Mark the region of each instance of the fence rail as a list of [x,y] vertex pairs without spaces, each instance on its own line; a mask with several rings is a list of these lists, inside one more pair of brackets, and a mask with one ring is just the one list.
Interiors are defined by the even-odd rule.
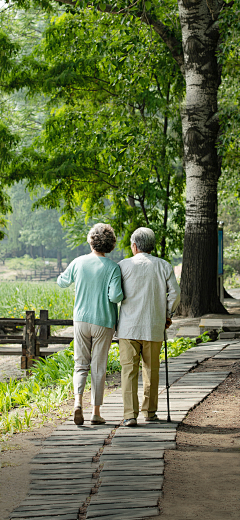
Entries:
[[51,267],[53,266],[49,267],[46,267],[42,269],[35,269],[33,270],[29,273],[18,273],[15,278],[19,281],[23,280],[28,281],[26,280],[33,281],[47,281],[60,275],[62,271],[62,269],[60,266],[56,267],[57,266]]
[[[35,318],[35,311],[26,311],[26,319],[4,318],[0,318],[0,329],[1,333],[0,338],[0,345],[15,344],[21,345],[21,352],[16,352],[15,347],[1,349],[1,354],[12,355],[21,354],[21,369],[30,369],[35,361],[41,357],[45,357],[48,353],[46,347],[47,345],[69,344],[73,339],[73,337],[67,337],[51,336],[51,325],[73,326],[73,320],[49,319],[48,316],[48,310],[40,310],[40,318]],[[19,331],[19,334],[11,334],[5,331],[10,327],[16,328],[16,326],[23,326],[23,331]]]

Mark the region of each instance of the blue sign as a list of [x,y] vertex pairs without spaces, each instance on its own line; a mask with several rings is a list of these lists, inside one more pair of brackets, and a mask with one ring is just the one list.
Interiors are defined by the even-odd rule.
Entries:
[[219,229],[218,230],[218,275],[223,275],[223,229],[221,228]]

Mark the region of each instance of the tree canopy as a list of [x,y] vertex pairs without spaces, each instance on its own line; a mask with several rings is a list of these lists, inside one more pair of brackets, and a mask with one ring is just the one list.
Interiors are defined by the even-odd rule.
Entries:
[[54,16],[46,30],[46,35],[25,62],[31,68],[26,81],[26,66],[12,71],[8,79],[8,88],[28,88],[31,95],[38,93],[44,94],[50,113],[46,119],[41,134],[28,145],[22,147],[6,176],[6,183],[26,179],[29,189],[42,185],[49,191],[39,202],[47,207],[59,208],[63,200],[66,216],[72,220],[78,218],[79,212],[84,211],[87,218],[107,214],[120,237],[125,231],[123,245],[128,245],[129,234],[138,225],[150,225],[157,234],[158,253],[166,257],[175,250],[182,248],[184,220],[184,194],[185,178],[182,165],[182,146],[179,104],[183,95],[184,83],[181,73],[165,44],[138,19],[134,26],[134,31],[118,17],[96,13],[92,8]]
[[[82,221],[82,210],[88,218],[103,215],[112,220],[117,231],[128,239],[129,233],[138,225],[149,225],[157,231],[158,253],[167,257],[174,248],[182,248],[185,169],[187,182],[185,239],[182,284],[182,313],[195,315],[223,310],[217,298],[216,278],[217,256],[217,182],[223,165],[226,182],[230,182],[231,165],[237,163],[236,143],[239,124],[235,91],[238,81],[236,71],[232,69],[238,58],[239,1],[227,3],[202,0],[152,1],[101,3],[94,0],[91,4],[69,0],[53,4],[36,1],[34,5],[54,14],[50,24],[48,18],[44,18],[45,32],[37,42],[38,46],[16,56],[17,43],[6,55],[2,83],[2,88],[6,93],[27,91],[30,96],[44,96],[45,106],[43,130],[31,140],[30,145],[13,143],[17,152],[9,164],[5,162],[2,182],[7,185],[26,178],[30,190],[43,185],[48,191],[40,203],[48,207],[58,208],[63,200],[67,218]],[[29,9],[29,4],[22,0],[15,2],[15,7]],[[218,89],[221,108],[218,113],[217,98]],[[234,181],[238,192],[238,182],[236,174]],[[219,115],[222,130],[219,134]],[[182,132],[180,128],[180,111],[182,122]],[[218,143],[219,155],[215,152]]]

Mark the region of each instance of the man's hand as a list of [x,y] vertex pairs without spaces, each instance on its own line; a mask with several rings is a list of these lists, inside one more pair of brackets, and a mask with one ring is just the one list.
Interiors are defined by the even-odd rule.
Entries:
[[165,330],[166,329],[167,329],[171,326],[172,322],[173,321],[169,318],[166,318]]

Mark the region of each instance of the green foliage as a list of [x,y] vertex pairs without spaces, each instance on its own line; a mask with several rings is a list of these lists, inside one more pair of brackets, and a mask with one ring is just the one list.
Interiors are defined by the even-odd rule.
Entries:
[[110,374],[114,372],[121,371],[120,359],[119,352],[119,348],[118,343],[112,343],[109,352],[108,356],[107,369],[107,374]]
[[[185,181],[181,166],[182,154],[181,125],[179,111],[179,104],[184,87],[182,76],[168,49],[151,30],[138,19],[130,21],[119,16],[97,13],[94,9],[76,10],[53,17],[37,50],[22,59],[22,63],[9,79],[9,89],[26,87],[32,93],[43,92],[52,110],[46,122],[44,130],[30,148],[23,147],[5,178],[5,183],[27,178],[29,189],[44,185],[48,193],[41,197],[41,205],[58,209],[64,199],[64,209],[71,225],[77,230],[80,220],[97,217],[111,222],[119,236],[123,236],[122,246],[128,246],[130,233],[139,225],[150,225],[157,234],[158,253],[167,258],[172,251],[182,248],[184,220],[184,201],[183,192]],[[162,5],[159,9],[161,16],[174,33],[179,34],[179,23],[173,24],[166,12],[166,6]],[[167,6],[177,18],[176,3]],[[155,10],[157,3],[147,7],[147,11]],[[78,240],[76,232],[74,240]]]
[[[206,332],[201,335],[200,335],[196,338],[181,338],[170,340],[167,341],[167,349],[168,357],[176,357],[178,356],[187,350],[193,347],[198,345],[200,342],[203,343],[211,341],[210,337],[209,337],[207,332]],[[164,360],[166,358],[165,357],[164,344],[160,355],[160,359]]]
[[231,265],[225,263],[224,266],[224,285],[225,289],[238,288],[240,287],[240,279],[239,272]]
[[57,318],[72,319],[74,302],[74,287],[73,285],[63,290],[54,282],[31,283],[21,282],[0,282],[0,289],[1,296],[0,307],[0,317],[5,317],[24,318],[26,310],[36,310],[36,317],[39,317],[39,313],[40,309],[49,309],[49,318]]
[[219,182],[219,197],[221,202],[227,206],[235,205],[234,199],[239,197],[240,192],[239,171],[240,147],[239,149],[240,133],[240,113],[239,100],[240,42],[240,0],[236,0],[230,8],[226,6],[221,12],[220,21],[220,25],[221,39],[218,54],[218,59],[222,67],[222,81],[219,90],[219,113],[221,125],[221,130],[218,147],[222,160],[222,175]]

